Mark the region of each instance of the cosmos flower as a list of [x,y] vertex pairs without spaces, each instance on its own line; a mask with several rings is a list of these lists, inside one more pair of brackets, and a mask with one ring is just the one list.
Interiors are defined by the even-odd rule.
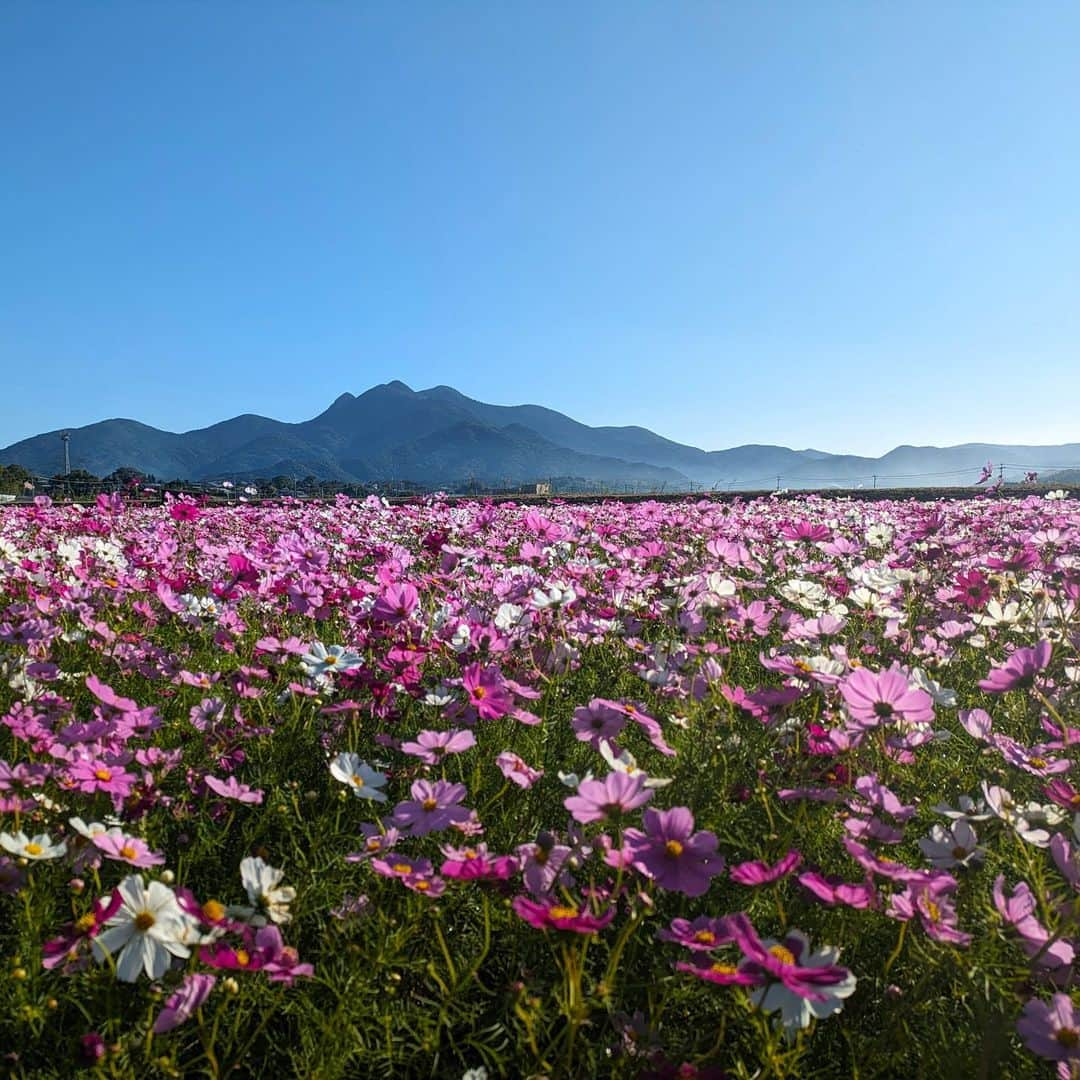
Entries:
[[159,881],[152,881],[147,887],[140,874],[124,878],[118,887],[122,906],[105,922],[105,927],[90,943],[98,963],[104,963],[110,958],[115,963],[117,976],[121,981],[134,982],[142,971],[151,979],[159,979],[169,968],[173,957],[186,958],[191,954],[188,944],[197,939],[197,923],[181,909],[173,891]]
[[693,897],[702,896],[708,889],[712,878],[722,872],[725,860],[717,852],[717,839],[713,833],[706,831],[694,832],[694,817],[687,807],[676,807],[669,810],[645,809],[643,816],[644,830],[625,829],[624,840],[635,868],[656,882],[659,887]]
[[571,813],[575,820],[583,824],[608,820],[611,816],[621,816],[641,807],[653,797],[653,791],[645,788],[643,774],[631,775],[614,771],[602,780],[584,780],[578,785],[577,794],[564,799],[564,805]]
[[355,753],[342,751],[329,764],[329,771],[333,777],[350,788],[354,796],[384,803],[388,798],[385,792],[381,790],[387,783],[387,776],[373,769]]

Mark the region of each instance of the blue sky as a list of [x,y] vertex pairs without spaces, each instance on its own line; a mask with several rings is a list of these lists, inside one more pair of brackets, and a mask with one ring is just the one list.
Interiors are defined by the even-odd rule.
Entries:
[[492,403],[539,402],[594,424],[636,423],[710,450],[753,441],[877,455],[899,443],[1080,441],[1080,6],[1069,3],[706,3],[702,2],[380,3],[9,2],[0,11],[0,446],[41,431],[122,415],[181,431],[247,411],[298,421],[316,414],[340,393],[399,378],[418,388],[443,382]]

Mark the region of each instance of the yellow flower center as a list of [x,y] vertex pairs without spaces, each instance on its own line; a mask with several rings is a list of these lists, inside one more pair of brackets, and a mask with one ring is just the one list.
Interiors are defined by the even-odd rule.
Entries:
[[579,914],[577,909],[566,906],[557,905],[551,907],[548,911],[549,917],[555,919],[569,919],[576,918]]
[[676,858],[680,856],[684,849],[682,843],[676,840],[669,840],[665,846],[666,851],[669,856]]
[[332,666],[338,662],[338,657],[333,655],[328,655],[323,659],[324,664]]
[[381,838],[372,836],[367,840],[366,845],[367,850],[372,852],[380,850],[382,845]]
[[402,874],[407,874],[412,872],[412,868],[410,864],[399,863],[393,865],[392,869],[397,873]]
[[735,973],[737,969],[734,965],[717,962],[710,966],[710,971],[716,974],[729,975]]
[[226,908],[222,903],[212,898],[202,905],[201,910],[207,921],[212,922],[216,922],[223,919],[226,913]]
[[430,888],[430,882],[426,880],[422,879],[417,881],[414,886],[417,891],[428,891]]
[[481,686],[478,686],[473,689],[473,697],[477,700],[483,700],[486,696],[486,692],[485,688]]
[[156,922],[155,916],[150,912],[145,910],[140,912],[135,916],[134,923],[135,928],[140,932],[147,932]]
[[78,919],[75,923],[75,928],[78,932],[83,934],[87,933],[96,926],[96,919],[94,914],[88,913]]
[[136,849],[130,844],[126,844],[119,849],[119,855],[125,859],[134,859],[137,855]]
[[941,918],[941,912],[939,906],[934,902],[928,899],[926,903],[927,914],[930,920],[935,924],[939,922]]
[[102,768],[95,770],[94,775],[97,780],[104,782],[111,780],[111,773],[109,769],[105,768]]
[[241,949],[236,951],[236,961],[239,967],[247,967],[250,963],[250,955],[245,950]]
[[427,812],[434,811],[437,807],[438,804],[436,799],[432,797],[425,798],[421,804],[423,810]]
[[1058,1043],[1064,1047],[1074,1048],[1080,1044],[1080,1031],[1074,1028],[1066,1027],[1061,1027],[1055,1034],[1055,1038]]
[[787,948],[782,945],[778,944],[770,947],[769,952],[773,956],[781,963],[787,966],[792,966],[796,963],[794,954]]
[[42,846],[34,842],[28,842],[24,847],[25,853],[33,857],[41,855],[44,850]]
[[1046,767],[1048,763],[1043,757],[1032,757],[1030,760],[1030,764],[1035,767],[1041,769]]
[[364,787],[364,779],[360,774],[354,773],[351,778],[353,785],[359,787]]
[[693,942],[701,944],[713,944],[716,940],[716,936],[712,931],[704,930],[698,930],[693,937]]

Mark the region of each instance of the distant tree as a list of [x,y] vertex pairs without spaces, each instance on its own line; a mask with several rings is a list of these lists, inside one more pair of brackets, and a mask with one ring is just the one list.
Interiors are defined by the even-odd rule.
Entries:
[[24,494],[27,490],[25,485],[32,482],[32,474],[23,466],[15,464],[0,465],[0,491],[6,494]]
[[155,477],[131,466],[120,466],[103,479],[110,485],[118,485],[123,488],[136,484],[151,483],[155,482]]

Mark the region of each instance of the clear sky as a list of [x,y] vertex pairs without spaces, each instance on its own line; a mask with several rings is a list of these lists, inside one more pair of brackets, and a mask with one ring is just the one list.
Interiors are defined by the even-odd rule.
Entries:
[[444,382],[486,402],[547,404],[592,424],[636,423],[710,450],[753,441],[878,455],[898,443],[1080,441],[1080,4],[1043,2],[602,2],[220,2],[8,0],[0,6],[0,446],[37,432],[123,415],[180,431],[249,411],[295,421],[317,414],[339,394],[398,378],[418,389]]

